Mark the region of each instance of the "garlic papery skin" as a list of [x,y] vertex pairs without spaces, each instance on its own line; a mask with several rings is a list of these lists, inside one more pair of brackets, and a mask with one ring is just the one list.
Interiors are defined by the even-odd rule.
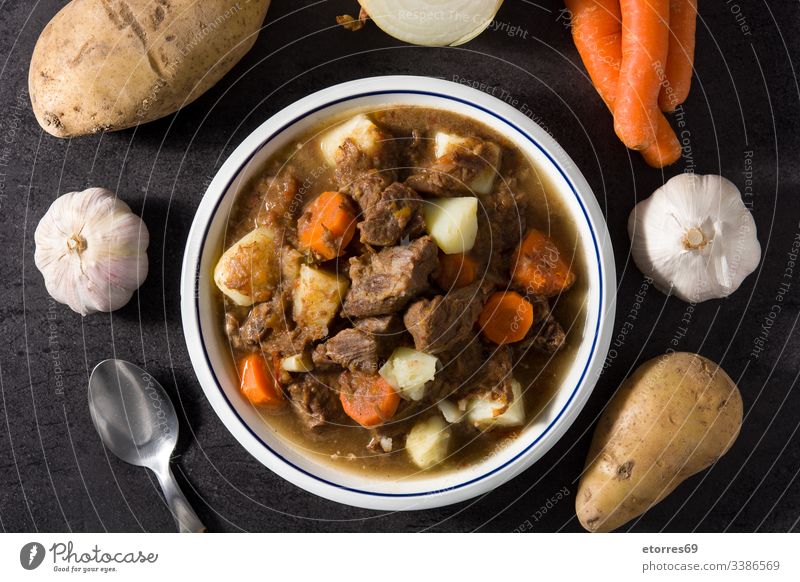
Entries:
[[667,294],[671,293],[682,300],[695,303],[731,295],[759,264],[761,253],[754,219],[742,200],[740,192],[732,182],[718,175],[698,175],[686,173],[672,178],[648,198],[635,206],[628,220],[628,232],[632,242],[632,257],[638,268],[653,280],[655,287]]
[[73,310],[84,316],[98,311],[109,312],[124,306],[146,278],[148,270],[147,248],[149,243],[149,233],[142,219],[134,214],[126,203],[118,199],[114,193],[102,188],[90,188],[80,192],[71,192],[56,199],[40,221],[35,232],[35,264],[43,275],[47,291],[56,301],[66,304]]

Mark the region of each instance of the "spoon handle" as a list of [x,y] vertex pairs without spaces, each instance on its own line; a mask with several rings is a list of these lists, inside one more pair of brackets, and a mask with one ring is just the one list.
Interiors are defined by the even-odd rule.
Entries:
[[164,468],[160,468],[155,471],[166,500],[175,519],[179,533],[202,533],[206,532],[206,528],[191,507],[177,483],[168,464]]

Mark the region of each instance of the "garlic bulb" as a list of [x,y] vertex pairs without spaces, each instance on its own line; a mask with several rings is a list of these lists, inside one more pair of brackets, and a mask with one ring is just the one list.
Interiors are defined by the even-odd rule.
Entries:
[[71,192],[56,199],[39,223],[35,233],[35,264],[43,275],[47,290],[52,297],[82,315],[100,311],[109,312],[125,305],[146,277],[148,269],[147,247],[149,242],[149,234],[144,222],[122,201],[111,192],[102,188],[92,188],[79,192]]
[[628,220],[628,230],[632,243],[632,256],[638,268],[652,279],[658,289],[686,301],[699,302],[714,298],[725,297],[734,292],[760,262],[761,250],[756,234],[756,226],[735,185],[721,176],[709,175],[682,174],[673,178],[634,208]]

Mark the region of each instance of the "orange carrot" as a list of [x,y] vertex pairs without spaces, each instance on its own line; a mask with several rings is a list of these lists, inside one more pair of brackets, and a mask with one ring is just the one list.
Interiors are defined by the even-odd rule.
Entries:
[[439,252],[439,270],[435,277],[436,283],[444,290],[457,289],[467,286],[475,280],[477,275],[477,262],[470,256],[465,254],[459,253],[449,255]]
[[[613,112],[616,99],[620,64],[622,59],[621,44],[621,21],[619,0],[566,0],[566,4],[571,14],[571,23],[574,42],[583,62],[596,89],[608,108]],[[662,115],[657,117],[656,142],[640,152],[648,164],[654,167],[663,167],[677,161],[681,153],[680,144],[666,118]]]
[[534,321],[533,306],[518,293],[513,291],[497,292],[491,295],[485,304],[479,317],[478,322],[484,335],[491,341],[499,345],[520,341],[525,338]]
[[682,151],[680,143],[674,131],[662,113],[658,118],[656,140],[652,145],[640,151],[640,153],[647,164],[655,168],[662,168],[673,163],[679,159]]
[[240,363],[241,382],[240,388],[245,397],[254,405],[263,406],[281,406],[284,401],[280,388],[262,353],[254,353],[244,357]]
[[339,192],[329,191],[321,194],[308,206],[298,221],[298,230],[300,245],[304,248],[312,251],[323,260],[329,260],[341,255],[353,237],[356,226],[356,215],[349,197]]
[[693,71],[697,8],[697,0],[670,0],[669,26],[670,30],[668,54],[664,72],[665,80],[659,94],[659,105],[662,111],[672,112],[679,105],[685,101],[689,93]]
[[622,56],[618,86],[614,109],[615,132],[627,147],[638,150],[644,149],[655,143],[660,111],[658,101],[661,84],[660,74],[667,60],[669,37],[669,0],[620,0],[622,20],[622,35],[621,42]]
[[619,77],[619,69],[622,58],[621,45],[621,21],[619,0],[566,0],[566,5],[571,15],[571,25],[574,42],[595,88],[609,109],[613,111]]
[[371,427],[379,425],[392,417],[398,408],[400,397],[396,390],[380,375],[345,371],[343,385],[349,385],[352,390],[341,390],[340,399],[344,412],[356,422],[365,427]]
[[550,237],[538,230],[532,229],[528,231],[513,255],[511,261],[513,282],[524,289],[527,294],[549,297],[555,296],[569,288],[575,282],[575,275],[561,257],[559,250]]

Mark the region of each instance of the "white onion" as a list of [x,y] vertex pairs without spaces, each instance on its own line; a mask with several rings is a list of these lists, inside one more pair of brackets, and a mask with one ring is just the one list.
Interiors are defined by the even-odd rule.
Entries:
[[453,46],[465,43],[481,33],[491,22],[504,0],[359,0],[361,5],[375,23],[386,33],[400,40],[413,44],[431,46]]

